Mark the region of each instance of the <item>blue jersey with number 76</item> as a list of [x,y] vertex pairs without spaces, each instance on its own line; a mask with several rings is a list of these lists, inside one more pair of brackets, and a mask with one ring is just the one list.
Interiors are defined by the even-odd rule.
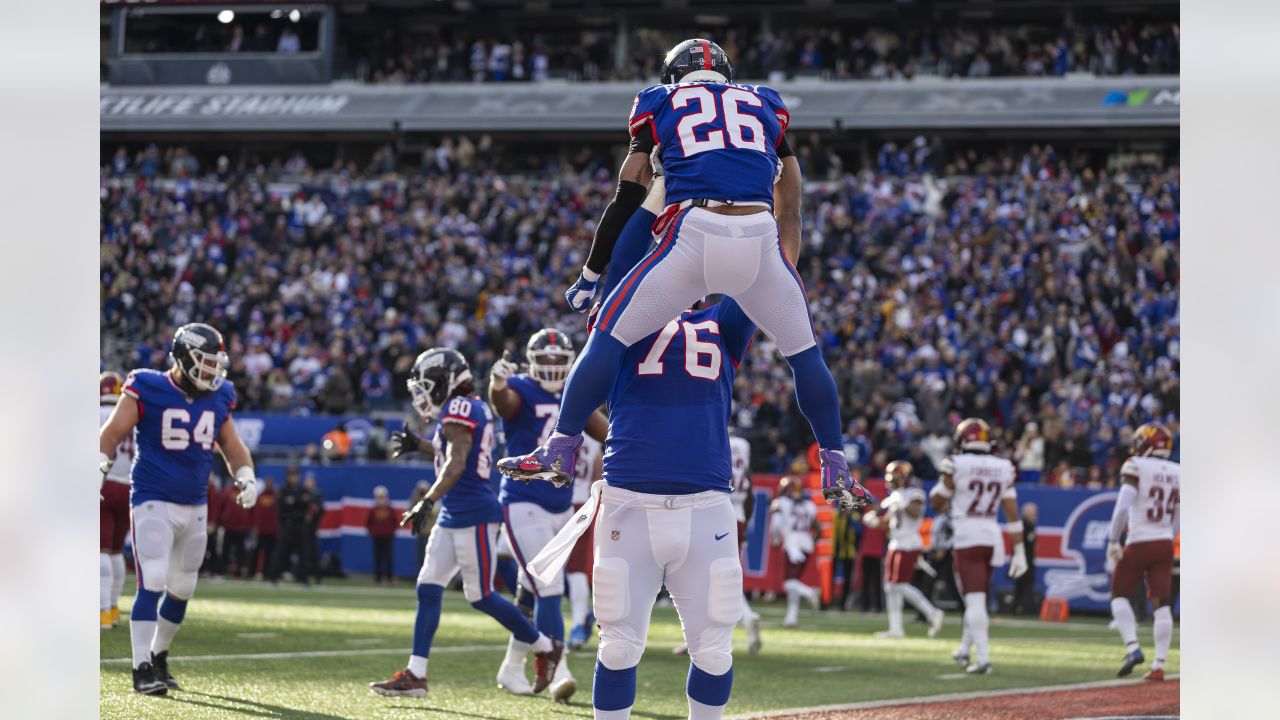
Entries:
[[779,170],[777,150],[789,122],[789,114],[779,94],[766,86],[710,82],[650,86],[636,95],[628,126],[630,136],[648,132],[660,149],[668,204],[696,198],[773,204],[773,189]]
[[235,406],[236,394],[232,383],[226,380],[213,392],[189,396],[175,383],[167,372],[139,368],[130,373],[122,391],[137,401],[139,418],[134,430],[136,453],[131,471],[131,503],[134,507],[153,499],[183,505],[207,504],[208,482],[217,435]]

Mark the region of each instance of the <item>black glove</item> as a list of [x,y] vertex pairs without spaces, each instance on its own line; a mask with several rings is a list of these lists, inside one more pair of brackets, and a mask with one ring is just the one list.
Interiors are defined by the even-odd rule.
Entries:
[[393,460],[406,453],[419,451],[421,441],[406,425],[402,431],[393,432],[390,436],[389,443],[390,456]]
[[428,531],[434,502],[425,496],[403,514],[400,523],[401,528],[408,525],[413,535],[420,536]]

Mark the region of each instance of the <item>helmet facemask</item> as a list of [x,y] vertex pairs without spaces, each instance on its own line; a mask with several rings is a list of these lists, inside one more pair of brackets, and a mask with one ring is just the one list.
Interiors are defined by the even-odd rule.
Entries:
[[563,388],[576,356],[576,352],[567,348],[552,346],[534,351],[527,351],[526,356],[529,366],[529,376],[539,383],[544,389],[550,392],[558,392]]
[[209,352],[188,346],[185,355],[190,359],[186,362],[175,357],[175,362],[188,381],[198,390],[204,392],[211,392],[217,390],[224,381],[227,375],[229,364],[229,357],[225,351]]

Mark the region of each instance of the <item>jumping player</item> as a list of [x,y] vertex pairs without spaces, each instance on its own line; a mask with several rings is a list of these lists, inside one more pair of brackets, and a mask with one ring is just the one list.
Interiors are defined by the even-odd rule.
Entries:
[[417,608],[411,653],[407,668],[392,675],[387,681],[369,683],[371,692],[385,696],[425,697],[428,691],[427,667],[430,648],[439,625],[444,588],[459,570],[462,575],[464,597],[477,609],[491,616],[536,652],[536,679],[530,691],[537,693],[547,688],[564,649],[562,643],[538,632],[514,605],[492,589],[497,560],[494,551],[502,512],[490,478],[496,438],[495,422],[489,407],[476,395],[469,366],[463,355],[449,348],[433,348],[418,355],[407,383],[414,408],[424,421],[438,416],[431,442],[424,442],[407,430],[393,434],[390,445],[394,456],[413,449],[434,457],[436,480],[424,497],[405,513],[402,524],[411,524],[415,536],[427,531],[434,505],[440,503],[439,517],[430,533],[417,585]]
[[783,623],[784,627],[797,627],[799,603],[803,597],[816,610],[820,608],[821,597],[819,588],[804,584],[802,577],[814,553],[818,529],[816,510],[806,491],[802,480],[794,476],[786,476],[781,479],[778,486],[778,494],[771,506],[771,518],[770,525],[774,545],[782,547],[786,560],[784,587],[787,595],[787,608]]
[[[954,529],[953,552],[955,574],[965,607],[961,647],[952,656],[971,674],[989,674],[992,670],[989,655],[987,596],[992,567],[1002,565],[1004,544],[997,518],[998,509],[1002,509],[1007,522],[1005,528],[1014,543],[1008,573],[1015,579],[1028,571],[1015,489],[1016,469],[1009,460],[991,455],[990,425],[978,418],[967,418],[957,425],[953,439],[962,452],[945,458],[939,468],[940,479],[931,492],[933,508],[938,512],[948,512]],[[970,662],[970,647],[976,647],[976,657]]]
[[104,479],[113,469],[119,445],[132,434],[136,452],[131,471],[132,544],[137,564],[137,589],[130,616],[134,691],[145,694],[165,694],[168,689],[180,689],[167,664],[169,647],[184,618],[187,605],[194,592],[207,543],[208,479],[216,442],[239,491],[236,501],[247,509],[255,504],[258,490],[251,457],[230,419],[236,396],[233,385],[225,379],[229,362],[220,332],[205,323],[190,323],[177,329],[171,345],[172,367],[166,371],[136,369],[126,378],[121,397],[100,433],[100,470]]
[[[115,460],[102,485],[100,505],[100,628],[104,630],[114,628],[119,622],[119,601],[125,578],[123,543],[129,528],[129,479],[133,455],[133,437],[127,435],[116,448]],[[123,380],[118,373],[108,371],[100,374],[100,424],[106,424],[123,390]]]
[[[887,518],[890,536],[885,573],[885,580],[889,629],[875,634],[879,637],[894,638],[905,637],[903,622],[904,599],[929,620],[928,637],[934,637],[942,627],[945,613],[931,604],[922,592],[911,584],[911,578],[923,548],[920,525],[924,515],[926,495],[920,488],[911,485],[913,467],[908,461],[893,461],[885,467],[885,478],[892,492],[881,504],[880,509]],[[873,525],[882,520],[869,512],[864,519],[864,524]]]
[[638,93],[628,126],[633,146],[620,171],[617,195],[602,216],[583,277],[565,294],[571,306],[582,312],[589,306],[599,274],[607,266],[620,229],[644,199],[653,175],[649,154],[656,146],[664,175],[667,207],[661,243],[620,281],[604,302],[596,327],[568,378],[554,436],[531,454],[503,459],[498,465],[505,471],[566,483],[588,417],[609,395],[625,358],[649,336],[668,327],[670,319],[707,294],[722,293],[735,299],[734,307],[769,334],[792,368],[798,404],[818,439],[824,498],[846,510],[853,506],[852,480],[843,454],[838,392],[813,333],[804,287],[778,239],[799,231],[799,178],[783,189],[784,207],[775,207],[775,183],[783,172],[779,156],[790,114],[777,92],[764,86],[732,84],[733,68],[722,48],[706,40],[693,38],[674,47],[664,59],[660,83]]
[[[517,373],[518,366],[505,357],[494,363],[489,378],[488,395],[490,402],[504,422],[508,450],[513,453],[529,453],[549,437],[559,413],[560,393],[576,354],[571,339],[557,328],[544,328],[530,337],[525,352],[529,373]],[[525,561],[535,556],[572,516],[573,489],[545,483],[531,483],[503,476],[498,497],[502,507],[505,536],[520,567],[521,586],[533,590],[535,623],[538,630],[552,639],[564,642],[565,632],[561,603],[565,582],[563,572],[545,584],[531,580],[525,568]],[[531,689],[523,671],[528,645],[513,635],[497,678],[499,686],[515,694],[531,694]],[[563,658],[555,670],[550,692],[555,700],[565,703],[576,691],[576,683]],[[598,411],[589,419],[588,432],[598,439],[603,439],[607,431],[607,419]]]
[[[1171,582],[1173,555],[1173,542],[1179,531],[1180,519],[1180,466],[1168,459],[1173,447],[1172,434],[1163,425],[1148,423],[1138,428],[1133,437],[1132,446],[1133,455],[1120,467],[1121,486],[1112,516],[1107,554],[1108,567],[1113,568],[1111,602],[1112,614],[1128,651],[1118,675],[1127,677],[1145,658],[1138,642],[1135,615],[1129,599],[1133,594],[1140,578],[1145,577],[1150,599],[1154,607],[1154,635],[1156,655],[1150,671],[1143,676],[1145,680],[1160,681],[1164,680],[1164,666],[1172,638]],[[1127,526],[1127,540],[1122,548],[1119,539]]]

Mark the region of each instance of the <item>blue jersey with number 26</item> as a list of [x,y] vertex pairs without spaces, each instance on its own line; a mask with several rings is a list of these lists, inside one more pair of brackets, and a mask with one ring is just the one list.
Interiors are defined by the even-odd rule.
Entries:
[[235,405],[235,391],[231,382],[225,381],[213,392],[190,396],[177,386],[166,372],[144,369],[131,371],[122,391],[138,401],[139,420],[134,429],[134,441],[137,449],[131,472],[131,503],[134,507],[153,499],[183,505],[207,504],[208,483],[216,437]]
[[710,82],[650,86],[636,95],[628,127],[631,137],[643,132],[649,132],[660,149],[668,204],[694,198],[766,203],[772,208],[774,183],[779,170],[778,148],[789,122],[789,114],[779,94],[766,86]]
[[[507,441],[507,451],[509,455],[521,455],[532,452],[550,437],[559,414],[561,394],[547,391],[537,381],[525,374],[517,374],[509,379],[508,386],[520,396],[520,405],[512,419],[504,419]],[[501,482],[500,502],[505,505],[520,502],[532,502],[553,513],[565,512],[572,507],[572,484],[559,488],[548,482],[537,481],[526,482],[505,475]]]
[[493,415],[487,404],[477,396],[458,396],[448,400],[442,408],[432,441],[435,452],[434,464],[437,477],[442,473],[449,445],[443,431],[445,424],[458,425],[470,431],[473,437],[472,445],[467,457],[465,467],[458,481],[441,499],[437,525],[448,528],[463,528],[483,523],[500,522],[502,515],[490,477],[493,467],[493,456],[496,444],[496,430]]

